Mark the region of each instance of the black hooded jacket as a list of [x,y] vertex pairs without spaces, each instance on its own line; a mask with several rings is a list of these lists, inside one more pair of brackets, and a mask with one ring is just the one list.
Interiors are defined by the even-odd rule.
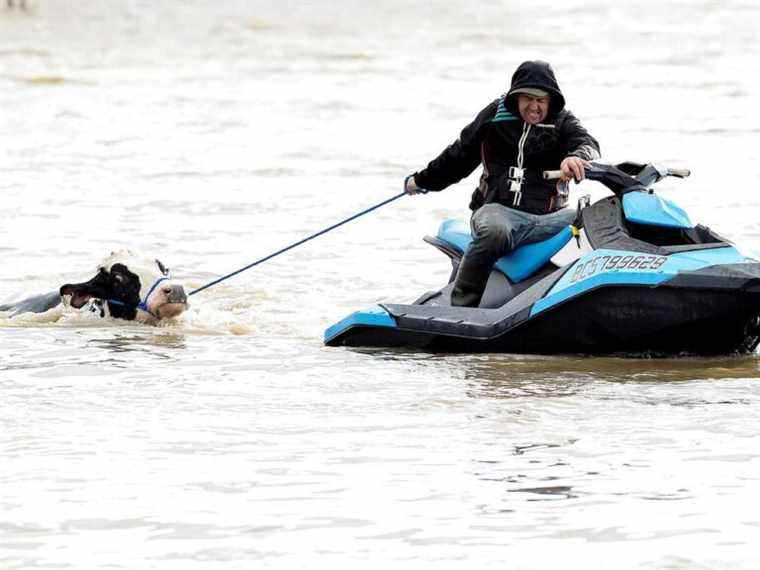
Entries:
[[[471,174],[478,165],[483,164],[483,170],[479,186],[473,194],[470,207],[473,211],[486,203],[495,202],[532,213],[543,214],[558,210],[566,205],[566,194],[557,183],[544,181],[541,174],[545,170],[557,170],[565,156],[576,156],[588,160],[599,158],[599,145],[571,112],[565,109],[565,101],[550,65],[540,61],[529,61],[520,65],[513,75],[510,90],[481,111],[473,121],[463,129],[458,139],[448,147],[424,169],[414,174],[417,185],[426,190],[439,191]],[[545,123],[533,125],[524,122],[519,115],[516,90],[523,88],[540,89],[549,93],[549,108]],[[514,185],[510,186],[510,167],[520,166],[520,150],[522,150],[522,167],[525,171],[524,180],[517,196]]]

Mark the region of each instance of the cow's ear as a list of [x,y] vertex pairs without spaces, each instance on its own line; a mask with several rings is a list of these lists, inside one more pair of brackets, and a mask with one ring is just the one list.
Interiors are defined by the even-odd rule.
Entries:
[[157,259],[155,260],[157,264],[159,269],[164,276],[168,276],[169,272],[169,269],[159,260]]
[[66,284],[61,287],[59,292],[62,297],[67,295],[71,297],[70,302],[71,306],[78,309],[83,307],[93,296],[88,290],[88,286],[91,282],[75,284]]
[[108,274],[101,268],[96,276],[86,282],[71,284],[65,284],[59,288],[59,294],[62,296],[71,296],[70,305],[78,309],[83,307],[91,298],[107,298],[110,294],[109,286],[110,280]]

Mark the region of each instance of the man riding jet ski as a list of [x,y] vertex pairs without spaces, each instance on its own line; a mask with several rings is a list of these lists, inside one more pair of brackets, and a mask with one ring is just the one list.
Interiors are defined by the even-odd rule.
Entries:
[[351,314],[325,331],[325,344],[335,346],[419,347],[437,351],[491,351],[537,353],[602,353],[711,354],[754,351],[760,341],[760,262],[742,255],[732,244],[704,226],[693,224],[688,215],[674,203],[655,194],[649,186],[667,176],[685,177],[689,171],[670,170],[659,166],[625,163],[614,166],[592,163],[585,167],[586,178],[603,183],[614,194],[589,206],[587,198],[579,201],[574,221],[546,240],[520,246],[498,259],[489,275],[477,307],[452,306],[452,296],[463,255],[473,239],[466,224],[451,220],[444,221],[435,237],[424,238],[451,258],[453,270],[449,283],[439,290],[426,293],[411,304],[383,304]]
[[411,194],[421,191],[439,191],[469,175],[481,163],[483,168],[479,186],[472,195],[470,207],[473,211],[471,222],[473,240],[466,251],[455,280],[451,303],[457,306],[478,306],[491,270],[498,258],[522,244],[540,241],[553,235],[572,221],[574,213],[567,205],[567,184],[544,180],[540,172],[560,168],[567,179],[582,180],[588,161],[599,158],[599,145],[572,113],[565,108],[565,101],[550,64],[539,61],[526,61],[519,66],[513,75],[509,91],[483,109],[472,122],[463,129],[459,138],[421,171],[407,177],[404,190]]

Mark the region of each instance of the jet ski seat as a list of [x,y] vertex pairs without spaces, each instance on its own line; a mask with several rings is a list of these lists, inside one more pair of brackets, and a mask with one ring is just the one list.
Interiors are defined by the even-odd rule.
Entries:
[[[573,236],[572,226],[567,226],[555,235],[547,240],[528,244],[521,246],[502,257],[497,261],[494,267],[503,274],[513,283],[517,283],[529,277],[545,264],[560,250],[568,243]],[[450,219],[442,222],[437,233],[437,238],[455,250],[464,253],[472,240],[469,224],[458,220]]]

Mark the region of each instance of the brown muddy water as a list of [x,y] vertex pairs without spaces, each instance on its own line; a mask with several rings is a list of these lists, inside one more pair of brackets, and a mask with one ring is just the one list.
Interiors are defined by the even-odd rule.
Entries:
[[[381,301],[409,301],[448,278],[449,261],[421,241],[444,217],[465,217],[474,177],[440,194],[406,198],[192,298],[192,308],[178,320],[156,327],[104,320],[68,309],[11,319],[0,316],[0,568],[290,568],[348,564],[372,568],[758,568],[760,521],[755,505],[760,475],[760,362],[756,355],[708,359],[645,359],[437,354],[324,348],[321,332],[350,311]],[[359,2],[173,2],[36,0],[25,10],[0,8],[0,255],[0,302],[86,278],[111,250],[127,247],[158,257],[193,288],[399,192],[403,177],[435,156],[483,106],[503,91],[514,67],[526,58],[552,61],[571,108],[600,141],[606,159],[652,161],[693,168],[691,180],[661,183],[661,193],[749,251],[760,248],[757,160],[760,10],[754,2],[577,2],[555,3],[385,2],[381,7]],[[578,192],[599,191],[588,182]]]

